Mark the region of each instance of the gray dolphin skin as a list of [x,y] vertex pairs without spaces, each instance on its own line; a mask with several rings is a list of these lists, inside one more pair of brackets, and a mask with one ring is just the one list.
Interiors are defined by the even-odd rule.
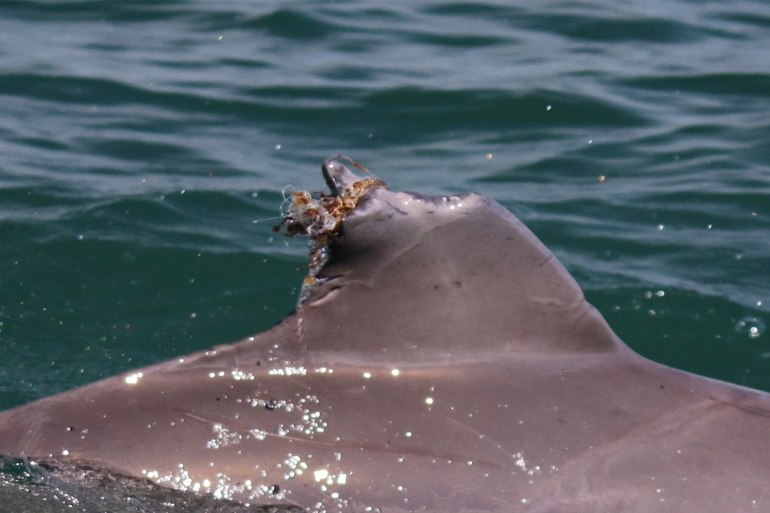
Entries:
[[[770,395],[678,371],[641,358],[619,340],[556,258],[518,219],[494,201],[476,194],[442,197],[396,192],[373,184],[343,219],[338,237],[329,238],[329,252],[305,301],[279,325],[254,337],[126,373],[0,413],[0,451],[36,459],[52,459],[105,468],[182,490],[215,495],[251,504],[296,504],[310,511],[447,513],[454,512],[681,513],[770,511]],[[327,160],[322,169],[333,194],[348,196],[361,179],[337,160]]]

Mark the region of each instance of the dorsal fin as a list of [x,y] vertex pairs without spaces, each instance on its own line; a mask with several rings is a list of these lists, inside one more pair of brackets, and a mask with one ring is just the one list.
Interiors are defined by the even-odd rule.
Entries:
[[[622,345],[596,310],[586,302],[579,286],[552,254],[519,220],[493,200],[474,194],[440,197],[389,191],[380,187],[369,190],[354,210],[343,220],[341,238],[331,243],[331,257],[317,276],[322,280],[299,310],[303,332],[315,341],[323,341],[323,346],[309,350],[353,351],[380,354],[385,358],[436,358],[442,354],[535,353],[593,353],[613,351]],[[329,160],[324,165],[324,175],[339,191],[357,179],[356,175],[339,161]]]

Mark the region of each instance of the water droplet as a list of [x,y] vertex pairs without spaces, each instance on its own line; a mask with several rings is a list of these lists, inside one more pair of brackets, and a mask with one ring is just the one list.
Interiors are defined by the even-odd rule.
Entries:
[[735,328],[736,333],[748,335],[749,338],[754,339],[763,334],[766,329],[766,325],[759,317],[747,316],[736,323]]
[[265,407],[268,411],[272,411],[277,407],[278,403],[279,402],[275,399],[271,399],[266,402]]

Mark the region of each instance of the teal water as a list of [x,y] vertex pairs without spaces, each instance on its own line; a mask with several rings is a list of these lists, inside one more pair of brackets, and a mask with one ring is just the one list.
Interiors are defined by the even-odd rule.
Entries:
[[285,187],[321,189],[320,163],[338,152],[354,157],[395,188],[430,193],[481,192],[501,202],[523,220],[557,255],[622,339],[641,354],[670,365],[755,388],[770,389],[770,163],[770,4],[747,1],[520,2],[415,2],[83,1],[5,0],[0,11],[0,410],[126,370],[259,332],[281,319],[295,304],[308,246],[273,234]]

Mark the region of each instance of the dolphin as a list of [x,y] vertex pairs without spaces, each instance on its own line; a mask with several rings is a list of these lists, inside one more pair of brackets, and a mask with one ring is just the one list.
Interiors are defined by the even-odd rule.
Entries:
[[620,341],[555,256],[515,217],[495,201],[476,194],[436,197],[389,190],[377,179],[365,182],[339,160],[329,159],[322,169],[332,193],[319,200],[295,198],[288,225],[316,228],[313,264],[301,305],[277,326],[253,337],[132,371],[0,413],[0,450],[34,460],[103,468],[180,490],[262,505],[295,505],[309,511],[378,512],[563,512],[700,513],[705,511],[770,512],[770,394],[696,376],[646,360]]

